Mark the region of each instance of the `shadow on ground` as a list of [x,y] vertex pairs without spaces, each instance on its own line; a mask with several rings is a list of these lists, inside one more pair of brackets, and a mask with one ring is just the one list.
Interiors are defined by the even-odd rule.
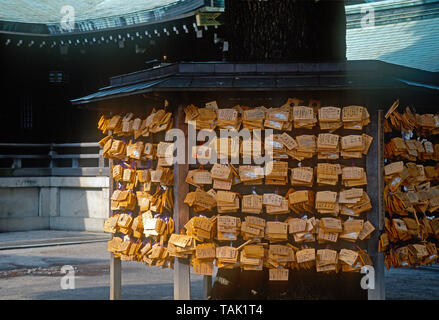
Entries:
[[49,256],[37,255],[29,255],[7,254],[2,254],[0,257],[0,270],[3,271],[11,270],[21,268],[49,267],[55,266],[70,265],[83,265],[101,263],[108,264],[108,259],[94,259],[90,258],[70,257]]
[[[78,288],[71,290],[66,290],[44,291],[33,296],[32,299],[43,300],[109,300],[109,286],[99,286],[97,287]],[[163,283],[161,284],[124,285],[122,287],[122,300],[173,300],[173,283]],[[191,281],[191,300],[198,300],[202,299],[202,281]]]
[[399,269],[391,269],[385,272],[385,282],[386,300],[439,300],[439,269],[425,270],[418,268],[415,269],[411,268],[403,268]]

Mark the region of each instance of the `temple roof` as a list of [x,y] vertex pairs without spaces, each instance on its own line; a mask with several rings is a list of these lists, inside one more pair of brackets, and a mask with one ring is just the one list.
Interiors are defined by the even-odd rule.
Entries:
[[[407,0],[403,1],[387,0],[386,1],[348,6],[346,10],[347,18],[347,60],[377,60],[433,72],[439,72],[439,0]],[[361,25],[361,20],[372,8],[375,22],[373,27],[369,28]]]
[[[61,34],[73,32],[91,31],[164,21],[177,18],[205,5],[206,0],[132,0],[128,1],[122,0],[75,0],[71,5],[61,0],[48,0],[44,1],[26,0],[11,1],[7,0],[0,0],[0,31],[6,31],[19,33],[52,34]],[[70,22],[66,17],[71,14],[74,18],[74,30],[63,27],[62,21]]]
[[109,78],[109,85],[92,94],[71,100],[74,105],[89,104],[95,102],[150,92],[207,91],[211,90],[218,91],[279,91],[338,90],[368,90],[410,88],[420,88],[437,91],[439,87],[435,75],[431,73],[376,61],[349,61],[342,63],[262,63],[191,62],[168,64],[158,67],[121,75]]
[[[76,0],[73,5],[75,20],[74,30],[65,30],[60,22],[67,13],[61,13],[61,9],[66,3],[60,0],[37,1],[33,0],[20,0],[14,1],[0,0],[0,32],[4,36],[0,45],[17,45],[23,48],[39,46],[40,48],[71,45],[80,46],[87,46],[91,43],[102,43],[137,40],[143,36],[155,39],[162,35],[175,37],[190,32],[195,33],[199,43],[209,41],[218,42],[216,33],[210,38],[204,36],[197,26],[195,16],[201,10],[223,10],[225,0],[133,0],[129,1],[119,0]],[[376,60],[432,72],[439,72],[439,0],[385,0],[346,6],[347,30],[346,34],[347,50],[347,60]],[[362,23],[373,9],[373,28],[365,27]]]

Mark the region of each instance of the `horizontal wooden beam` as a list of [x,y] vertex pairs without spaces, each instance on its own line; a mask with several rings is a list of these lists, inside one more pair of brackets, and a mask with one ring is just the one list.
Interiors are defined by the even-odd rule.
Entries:
[[55,159],[96,159],[100,158],[100,155],[98,154],[53,154],[51,157]]
[[50,144],[39,144],[21,143],[0,143],[0,147],[33,147],[38,148],[45,147],[49,147],[52,145]]
[[59,148],[66,147],[64,148],[73,147],[79,147],[84,148],[95,147],[99,147],[99,144],[96,142],[82,142],[78,143],[54,143],[40,144],[34,143],[36,144],[30,143],[0,143],[0,147],[22,147],[31,148],[54,147],[61,147]]
[[70,176],[74,177],[85,176],[108,176],[109,172],[109,168],[106,167],[102,168],[97,167],[83,168],[72,168],[68,167],[64,168],[58,168],[18,168],[17,169],[11,168],[0,168],[0,177],[23,177],[27,176],[31,177],[46,176]]
[[60,168],[54,167],[56,168],[52,168],[52,175],[55,176],[108,176],[109,172],[109,168],[100,168],[96,167],[86,168]]
[[52,144],[52,146],[57,148],[60,147],[68,148],[73,147],[89,148],[94,147],[100,147],[98,143],[96,142],[83,142],[79,143],[66,143],[56,144]]
[[17,169],[11,168],[0,168],[0,177],[32,177],[51,176],[52,172],[51,168],[15,168]]
[[0,155],[0,159],[46,159],[50,158],[49,155],[20,155],[8,154],[6,155]]

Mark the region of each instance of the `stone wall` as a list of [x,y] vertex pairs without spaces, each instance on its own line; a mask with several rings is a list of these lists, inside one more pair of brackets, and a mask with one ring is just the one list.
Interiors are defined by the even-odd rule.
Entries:
[[104,177],[13,177],[11,178],[0,178],[0,232],[47,229],[103,232],[103,225],[109,211],[109,179]]

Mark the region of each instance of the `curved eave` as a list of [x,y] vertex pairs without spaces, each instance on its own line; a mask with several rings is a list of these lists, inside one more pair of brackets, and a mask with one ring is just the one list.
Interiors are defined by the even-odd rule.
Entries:
[[411,87],[409,86],[398,85],[396,82],[395,84],[385,86],[371,85],[335,85],[309,86],[305,85],[291,86],[274,86],[270,87],[264,86],[265,87],[249,86],[220,86],[222,87],[206,86],[183,87],[175,86],[176,87],[169,86],[165,87],[153,86],[131,92],[119,93],[112,94],[99,97],[87,97],[71,100],[72,105],[84,105],[102,101],[115,99],[152,92],[189,92],[212,91],[218,92],[221,91],[252,91],[256,92],[275,91],[319,91],[342,90],[367,90],[390,89],[394,89],[404,87]]
[[[210,91],[303,91],[326,90],[373,90],[388,89],[421,88],[437,92],[439,88],[436,84],[401,78],[405,71],[398,66],[372,61],[358,61],[343,63],[287,63],[283,64],[207,63],[180,63],[119,76],[110,79],[110,86],[103,88],[97,92],[71,101],[75,105],[81,105],[151,92]],[[425,73],[421,71],[412,70],[418,78]],[[385,67],[392,68],[391,72],[384,71]]]

